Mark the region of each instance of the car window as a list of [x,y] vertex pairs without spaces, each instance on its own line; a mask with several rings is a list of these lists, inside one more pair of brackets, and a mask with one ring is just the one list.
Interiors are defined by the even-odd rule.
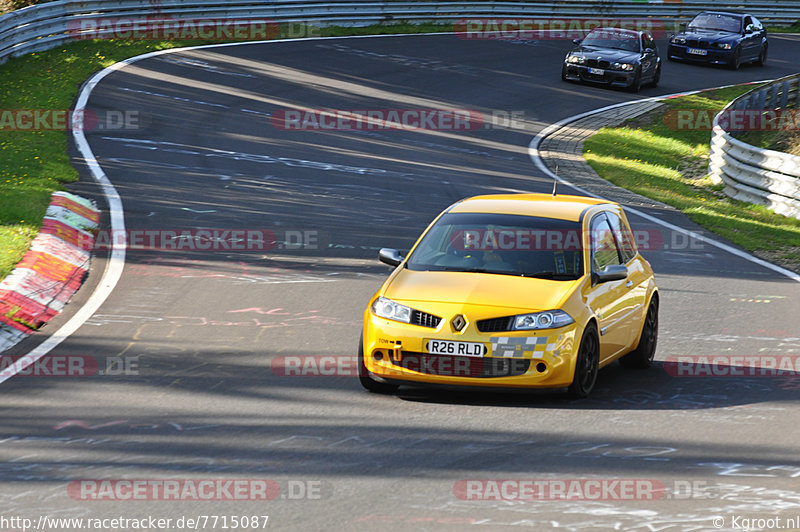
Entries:
[[689,23],[688,28],[693,29],[701,29],[721,31],[732,32],[741,32],[741,21],[738,17],[722,14],[700,13]]
[[757,31],[759,31],[763,30],[763,26],[761,22],[755,17],[752,17],[752,22],[755,26]]
[[637,33],[632,31],[627,31],[611,28],[596,28],[589,33],[581,43],[584,46],[592,46],[630,51],[639,51],[639,37]]
[[656,45],[654,40],[652,36],[649,34],[643,34],[643,48],[650,48],[654,50],[656,49]]
[[623,263],[626,263],[634,257],[637,253],[633,235],[628,227],[615,213],[607,212],[606,215],[618,243]]
[[407,260],[406,268],[416,271],[442,271],[465,272],[540,277],[561,280],[577,279],[583,275],[583,254],[581,222],[531,216],[488,213],[447,213],[440,218],[422,238]]
[[743,26],[745,29],[750,25],[752,24],[752,20],[750,16],[746,16],[743,21]]
[[598,271],[609,265],[617,265],[622,264],[618,247],[612,230],[604,213],[601,213],[594,218],[591,225],[592,259],[593,270]]

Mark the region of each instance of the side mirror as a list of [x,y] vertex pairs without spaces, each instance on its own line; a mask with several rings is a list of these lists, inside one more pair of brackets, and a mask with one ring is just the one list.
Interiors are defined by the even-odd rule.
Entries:
[[582,39],[579,39],[575,38],[577,39],[572,39],[572,43],[576,45],[580,45],[582,41]]
[[682,30],[686,30],[687,26],[687,24],[686,22],[683,22],[679,23],[679,28]]
[[745,30],[745,34],[754,33],[756,30],[756,28],[754,24],[750,24],[746,26]]
[[384,263],[391,266],[395,267],[399,265],[404,259],[400,254],[398,250],[389,248],[382,248],[379,252],[379,260]]
[[598,284],[627,278],[628,273],[626,265],[609,265],[597,272],[592,273],[593,284]]
[[644,51],[645,54],[650,54],[654,53],[655,50],[652,48],[648,48],[650,47],[644,49]]

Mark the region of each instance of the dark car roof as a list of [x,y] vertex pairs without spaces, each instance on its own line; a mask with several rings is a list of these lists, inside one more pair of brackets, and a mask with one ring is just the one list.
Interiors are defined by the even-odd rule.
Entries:
[[731,16],[739,18],[742,18],[748,15],[746,14],[737,12],[715,11],[704,11],[700,13],[697,15],[705,14],[722,15]]
[[596,31],[601,31],[619,33],[627,33],[636,35],[640,35],[644,32],[625,28],[611,27],[594,27],[590,33]]

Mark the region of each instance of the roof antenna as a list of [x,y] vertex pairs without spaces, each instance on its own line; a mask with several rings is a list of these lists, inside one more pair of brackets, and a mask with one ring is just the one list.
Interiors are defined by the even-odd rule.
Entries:
[[552,196],[555,197],[556,197],[557,193],[556,194],[557,181],[558,169],[558,165],[556,165],[555,170],[555,176],[553,185]]

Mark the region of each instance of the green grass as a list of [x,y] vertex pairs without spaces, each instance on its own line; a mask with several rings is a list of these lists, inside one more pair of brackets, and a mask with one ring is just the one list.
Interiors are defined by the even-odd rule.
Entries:
[[[67,156],[67,131],[18,131],[0,130],[0,279],[4,278],[22,257],[39,229],[52,192],[63,189],[65,184],[78,180],[78,175]],[[183,45],[179,42],[81,41],[47,51],[12,59],[0,67],[0,110],[25,109],[69,109],[75,100],[81,83],[93,73],[122,59],[149,51]]]
[[646,118],[626,123],[622,127],[603,128],[585,142],[584,157],[600,176],[619,186],[676,207],[695,222],[745,248],[790,267],[800,266],[800,220],[776,214],[763,207],[732,200],[721,192],[722,186],[712,184],[705,174],[709,149],[710,131],[679,131],[668,126],[667,112],[678,109],[706,109],[718,111],[730,100],[751,89],[752,85],[703,92],[699,94],[668,100],[666,109],[660,109]]

